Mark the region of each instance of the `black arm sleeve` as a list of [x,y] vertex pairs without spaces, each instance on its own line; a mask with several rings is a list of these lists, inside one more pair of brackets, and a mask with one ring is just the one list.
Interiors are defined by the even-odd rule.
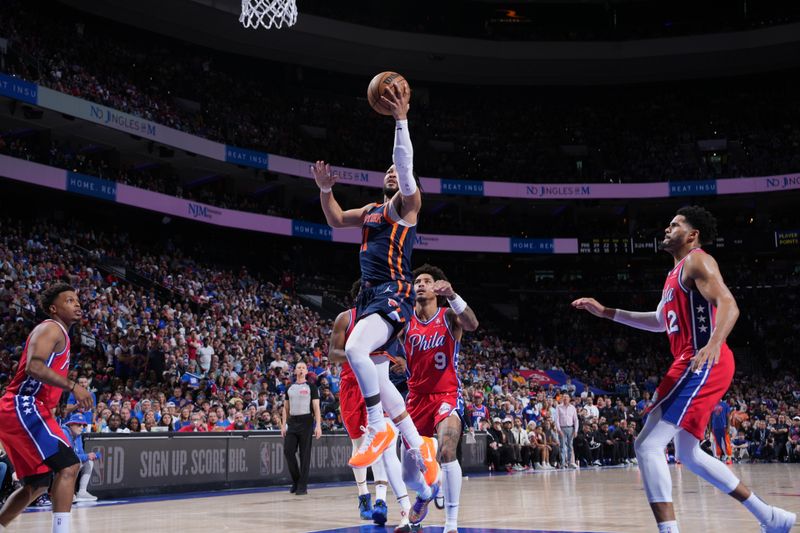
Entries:
[[311,394],[311,400],[319,400],[320,398],[318,389],[317,385],[309,384],[309,386]]

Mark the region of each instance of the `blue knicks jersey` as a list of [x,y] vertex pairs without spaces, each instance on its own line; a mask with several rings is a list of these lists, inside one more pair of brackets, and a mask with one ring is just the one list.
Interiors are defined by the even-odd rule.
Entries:
[[362,229],[362,244],[360,250],[360,263],[362,280],[374,282],[385,282],[397,280],[412,283],[411,257],[416,234],[416,226],[410,226],[405,222],[401,220],[390,202],[385,204],[376,204],[369,208],[363,222]]

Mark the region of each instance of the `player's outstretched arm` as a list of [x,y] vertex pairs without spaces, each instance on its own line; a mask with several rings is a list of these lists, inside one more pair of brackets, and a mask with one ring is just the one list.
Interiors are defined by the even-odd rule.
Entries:
[[459,340],[463,331],[474,331],[478,328],[479,324],[478,320],[474,312],[464,300],[454,291],[450,282],[443,280],[438,280],[434,282],[433,291],[437,296],[444,296],[448,301],[451,308],[448,314],[448,320],[455,337]]
[[573,301],[571,305],[575,308],[581,310],[585,310],[595,316],[608,319],[637,329],[653,332],[662,332],[666,331],[666,326],[661,315],[660,308],[653,312],[636,312],[606,307],[593,298],[580,298]]
[[330,362],[342,363],[347,360],[345,349],[345,335],[349,322],[350,312],[346,311],[339,314],[335,319],[329,342],[329,346],[328,357]]
[[707,344],[699,350],[692,360],[692,370],[699,370],[707,361],[712,365],[719,361],[721,347],[732,330],[739,316],[739,309],[734,297],[724,282],[716,261],[709,254],[690,254],[685,261],[683,272],[686,277],[693,282],[696,288],[709,303],[716,307],[715,326]]
[[62,351],[64,347],[64,339],[61,329],[51,321],[36,327],[32,333],[28,346],[27,359],[25,371],[30,376],[43,383],[61,388],[72,392],[79,406],[84,409],[91,409],[93,404],[91,393],[77,383],[62,376],[47,366],[47,361],[50,355]]
[[394,84],[391,91],[385,92],[382,98],[385,105],[391,110],[396,122],[395,127],[395,138],[393,152],[393,160],[398,177],[399,196],[396,194],[392,201],[396,202],[395,207],[401,218],[412,224],[416,224],[418,214],[421,208],[421,192],[418,187],[413,172],[413,151],[407,117],[409,108],[410,92],[407,84]]
[[343,210],[332,194],[332,188],[338,179],[338,176],[331,173],[330,165],[320,160],[311,166],[311,171],[316,183],[320,189],[320,199],[322,208],[328,225],[335,228],[360,226],[363,222],[363,219],[369,206],[365,206],[359,209]]

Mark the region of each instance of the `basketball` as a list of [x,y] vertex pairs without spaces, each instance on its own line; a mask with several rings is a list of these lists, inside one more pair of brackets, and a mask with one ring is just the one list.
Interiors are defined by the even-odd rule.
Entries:
[[384,115],[391,115],[391,112],[381,99],[381,96],[396,82],[404,84],[410,93],[410,86],[403,76],[395,72],[385,71],[374,76],[368,86],[367,95],[370,106],[378,113]]

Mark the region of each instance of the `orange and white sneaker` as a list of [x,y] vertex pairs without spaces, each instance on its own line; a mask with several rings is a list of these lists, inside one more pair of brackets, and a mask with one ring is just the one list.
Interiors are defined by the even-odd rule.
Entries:
[[423,441],[423,445],[420,448],[421,456],[424,464],[425,470],[423,471],[426,484],[432,486],[439,481],[441,472],[440,466],[437,460],[436,461],[438,444],[436,440],[430,437],[422,437]]
[[364,440],[358,450],[354,452],[349,461],[349,466],[357,468],[364,468],[370,466],[378,460],[382,454],[391,444],[395,440],[396,433],[391,424],[387,424],[384,431],[378,432],[375,428],[370,426],[363,428],[365,437]]

